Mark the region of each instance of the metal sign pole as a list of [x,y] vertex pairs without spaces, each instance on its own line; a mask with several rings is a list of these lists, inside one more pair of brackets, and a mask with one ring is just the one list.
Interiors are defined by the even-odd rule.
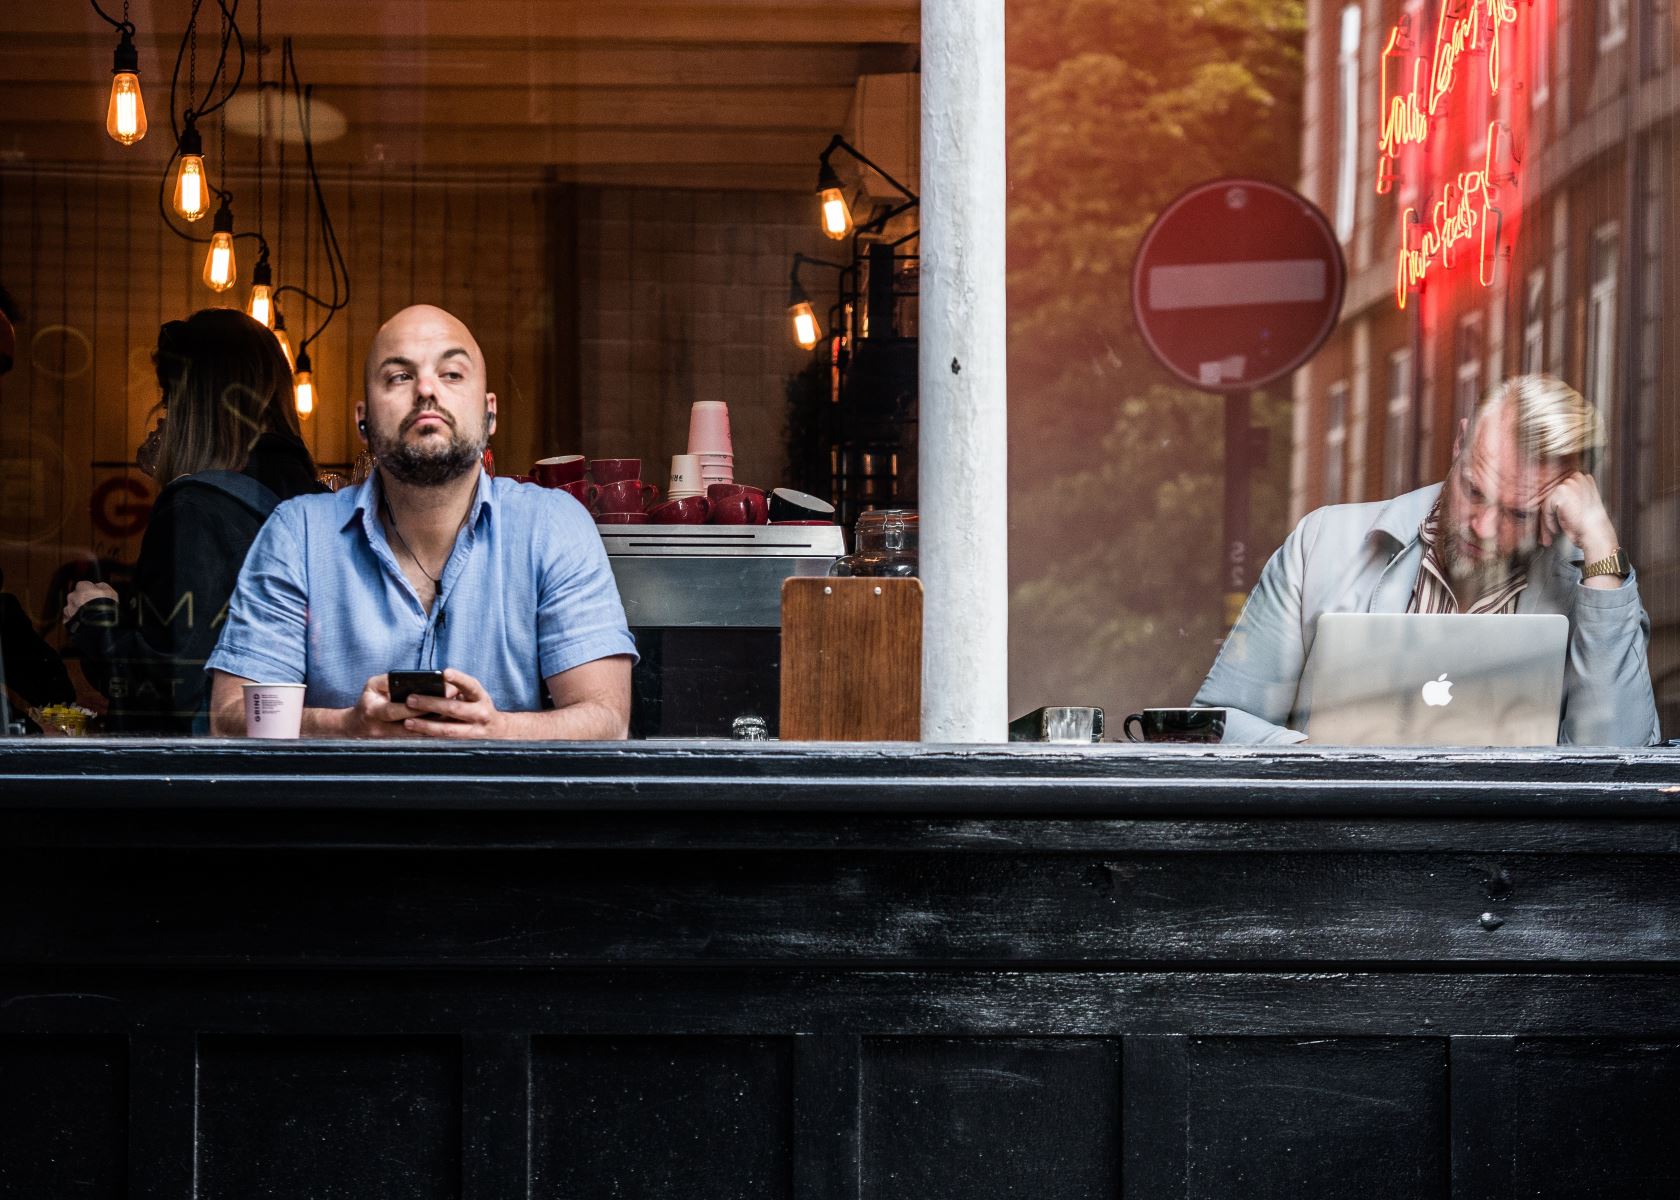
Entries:
[[1140,244],[1131,275],[1132,309],[1140,334],[1153,356],[1186,386],[1226,396],[1223,528],[1219,560],[1223,634],[1228,636],[1237,621],[1254,578],[1249,505],[1252,473],[1264,454],[1261,432],[1251,427],[1252,392],[1284,378],[1311,359],[1337,325],[1345,290],[1346,266],[1339,240],[1325,215],[1297,192],[1262,179],[1218,179],[1189,188],[1158,215]]
[[1223,632],[1227,635],[1236,622],[1252,584],[1249,550],[1250,520],[1249,508],[1252,434],[1250,429],[1251,411],[1251,392],[1238,391],[1227,394],[1225,404],[1222,586],[1223,594]]

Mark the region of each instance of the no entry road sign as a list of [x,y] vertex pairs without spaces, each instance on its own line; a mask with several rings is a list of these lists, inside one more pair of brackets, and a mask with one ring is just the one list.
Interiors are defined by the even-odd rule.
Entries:
[[1142,241],[1133,269],[1133,311],[1145,341],[1159,361],[1187,384],[1212,392],[1244,392],[1271,382],[1298,368],[1320,347],[1339,317],[1345,286],[1345,267],[1338,241],[1323,213],[1294,191],[1262,180],[1224,179],[1195,186],[1172,202],[1158,217]]

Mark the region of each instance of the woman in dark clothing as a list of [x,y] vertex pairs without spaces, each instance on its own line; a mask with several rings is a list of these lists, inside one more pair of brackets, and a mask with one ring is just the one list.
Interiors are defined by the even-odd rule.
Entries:
[[84,671],[110,699],[107,727],[117,733],[182,734],[206,731],[202,718],[208,694],[202,666],[215,644],[241,567],[256,534],[275,505],[296,495],[323,490],[300,434],[292,402],[291,373],[272,331],[237,310],[208,309],[162,326],[154,360],[167,411],[154,476],[164,484],[147,524],[130,594],[120,598],[108,585],[78,582],[64,610],[71,639],[83,655]]

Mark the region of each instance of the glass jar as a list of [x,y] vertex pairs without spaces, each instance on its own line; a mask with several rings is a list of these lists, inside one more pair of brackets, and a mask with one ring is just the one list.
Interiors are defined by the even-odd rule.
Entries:
[[835,561],[828,572],[832,576],[891,577],[915,577],[918,572],[919,517],[916,511],[907,509],[869,510],[858,517],[854,532],[854,552]]

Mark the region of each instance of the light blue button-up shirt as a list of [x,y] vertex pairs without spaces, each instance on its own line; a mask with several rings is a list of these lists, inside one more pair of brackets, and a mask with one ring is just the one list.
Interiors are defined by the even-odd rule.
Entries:
[[248,553],[217,646],[205,666],[258,682],[307,684],[308,707],[343,708],[355,704],[370,676],[392,670],[457,668],[483,683],[500,711],[536,711],[543,707],[545,678],[604,657],[636,654],[603,545],[587,510],[566,492],[481,476],[469,514],[443,570],[441,591],[429,614],[400,568],[378,517],[378,472],[362,485],[336,493],[296,497],[276,507]]

